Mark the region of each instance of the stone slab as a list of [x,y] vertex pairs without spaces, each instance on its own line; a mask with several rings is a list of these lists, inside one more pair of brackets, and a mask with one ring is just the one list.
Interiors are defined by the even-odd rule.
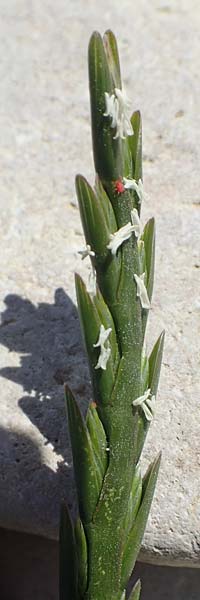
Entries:
[[134,108],[142,110],[144,133],[144,176],[148,199],[143,208],[143,221],[155,214],[157,226],[156,280],[148,334],[149,349],[161,330],[166,328],[166,342],[157,413],[149,434],[144,454],[144,466],[161,448],[164,455],[155,497],[143,544],[141,557],[147,561],[168,564],[200,566],[200,459],[199,356],[200,274],[199,135],[200,122],[199,103],[199,46],[200,8],[197,0],[177,2],[140,0],[116,2],[105,0],[85,3],[81,0],[67,2],[12,0],[8,4],[3,0],[1,6],[1,95],[0,122],[1,140],[0,159],[1,279],[0,373],[1,377],[0,524],[5,527],[57,539],[60,500],[64,497],[74,506],[75,495],[63,397],[63,380],[72,387],[84,411],[91,394],[87,364],[83,348],[75,303],[74,270],[88,278],[89,265],[80,261],[78,251],[84,244],[74,189],[74,175],[80,171],[93,182],[87,67],[87,45],[91,31],[112,28],[118,36],[124,82]]

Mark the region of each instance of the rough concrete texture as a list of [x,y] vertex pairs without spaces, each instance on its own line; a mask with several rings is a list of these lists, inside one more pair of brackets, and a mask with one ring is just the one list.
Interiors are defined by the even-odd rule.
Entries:
[[156,493],[143,545],[142,556],[145,560],[165,564],[200,566],[200,484],[199,442],[200,438],[199,373],[200,258],[199,177],[199,44],[200,10],[198,1],[139,0],[131,1],[92,0],[44,1],[11,0],[1,5],[1,100],[0,115],[1,149],[0,215],[1,223],[1,300],[2,324],[0,329],[1,369],[0,523],[5,527],[57,538],[60,500],[64,497],[74,504],[74,489],[63,397],[63,380],[70,385],[84,410],[91,395],[88,373],[75,305],[74,274],[76,269],[86,278],[89,268],[77,253],[84,243],[74,190],[74,175],[79,171],[93,181],[87,69],[87,47],[90,34],[95,29],[102,31],[111,27],[118,37],[124,83],[135,110],[140,107],[143,117],[144,178],[148,199],[143,207],[143,221],[155,214],[157,225],[156,279],[148,333],[149,349],[162,329],[166,328],[166,344],[157,410],[144,453],[144,466],[162,448],[163,459]]

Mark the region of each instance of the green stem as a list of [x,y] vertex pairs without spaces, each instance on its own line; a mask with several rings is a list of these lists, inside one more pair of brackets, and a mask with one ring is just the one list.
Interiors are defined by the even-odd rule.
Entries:
[[127,507],[131,489],[136,459],[137,425],[137,417],[133,417],[132,403],[133,397],[138,395],[140,383],[138,359],[138,378],[135,377],[135,373],[130,377],[132,361],[122,358],[116,385],[112,396],[110,405],[100,411],[103,422],[109,423],[109,465],[106,474],[101,495],[94,514],[92,522],[86,526],[86,534],[88,539],[89,557],[89,588],[86,596],[86,600],[108,600],[117,596],[120,586],[120,577],[124,539],[124,522],[127,511]]

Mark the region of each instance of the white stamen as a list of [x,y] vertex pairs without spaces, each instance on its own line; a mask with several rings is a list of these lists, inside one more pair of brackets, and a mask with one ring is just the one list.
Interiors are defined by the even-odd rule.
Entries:
[[133,406],[140,406],[144,413],[147,420],[150,421],[152,420],[155,409],[155,396],[151,396],[151,390],[152,389],[148,388],[143,395],[139,397],[132,402]]
[[111,250],[111,253],[115,256],[117,252],[118,249],[123,242],[131,237],[132,233],[135,232],[135,227],[130,223],[132,222],[128,222],[127,224],[122,227],[117,231],[113,234],[110,234],[110,241],[108,245],[107,244],[107,248]]
[[83,260],[87,257],[89,256],[93,257],[95,256],[95,252],[91,250],[91,248],[89,244],[87,244],[86,247],[86,249],[78,251],[78,252],[81,256],[82,261]]
[[129,102],[127,98],[123,92],[119,88],[115,88],[115,94],[110,94],[107,92],[105,92],[105,97],[106,109],[103,116],[112,118],[111,124],[111,128],[116,128],[116,132],[113,139],[122,138],[120,139],[125,139],[125,137],[134,134],[130,121],[128,114]]
[[125,189],[131,189],[135,190],[138,196],[140,204],[144,199],[145,199],[146,195],[144,192],[143,183],[141,179],[138,180],[138,182],[134,179],[130,179],[124,178],[123,180]]
[[105,329],[103,325],[104,324],[101,324],[99,336],[98,340],[96,344],[93,344],[94,347],[100,347],[100,353],[97,364],[96,363],[95,369],[99,369],[100,368],[104,370],[106,370],[107,362],[111,353],[111,348],[108,346],[105,347],[105,342],[107,342],[109,336],[112,330],[112,328]]
[[101,350],[98,360],[97,365],[96,363],[95,369],[97,369],[101,368],[102,370],[106,370],[107,363],[110,356],[111,350],[112,349],[108,348],[102,347]]
[[131,212],[131,218],[132,224],[134,228],[134,232],[136,237],[140,237],[140,236],[142,232],[142,227],[140,219],[138,213],[137,209],[134,208]]
[[96,344],[93,344],[94,347],[101,347],[107,340],[112,330],[112,328],[105,329],[103,324],[101,324],[99,336],[98,340]]
[[136,281],[137,285],[137,295],[140,299],[140,300],[142,307],[142,308],[149,309],[150,309],[150,303],[144,281],[145,275],[145,273],[143,273],[143,274],[139,276],[136,274],[134,274],[134,277]]

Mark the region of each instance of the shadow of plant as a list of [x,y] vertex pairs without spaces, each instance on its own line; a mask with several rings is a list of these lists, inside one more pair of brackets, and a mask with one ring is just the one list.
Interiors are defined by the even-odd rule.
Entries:
[[56,472],[45,464],[36,440],[22,431],[14,430],[10,431],[1,427],[0,432],[1,445],[0,452],[1,471],[0,474],[1,490],[0,521],[5,528],[30,532],[31,531],[38,535],[47,534],[53,538],[58,530],[58,526],[60,507],[60,503],[62,499],[67,500],[70,508],[75,510],[74,496],[75,492],[72,479],[71,466],[65,466],[64,461],[59,463]]
[[[18,367],[8,366],[0,369],[0,375],[20,385],[24,392],[18,402],[20,407],[45,438],[45,444],[51,444],[59,459],[58,467],[56,472],[45,467],[38,455],[38,463],[37,468],[44,479],[44,490],[45,488],[45,476],[51,481],[51,486],[47,483],[46,489],[51,488],[55,503],[56,486],[58,499],[63,490],[69,501],[73,494],[72,472],[69,480],[69,474],[72,470],[71,452],[68,437],[63,388],[63,383],[67,382],[74,392],[77,398],[81,400],[81,406],[86,405],[91,395],[86,357],[83,348],[77,310],[71,300],[62,289],[57,289],[55,293],[55,300],[53,304],[45,303],[39,303],[36,307],[31,301],[14,294],[8,295],[5,299],[6,310],[1,314],[0,343],[11,351],[20,354],[20,363]],[[28,458],[28,471],[33,474],[30,448],[25,443],[26,451],[24,451],[22,441],[20,441],[19,461],[23,460],[25,454]],[[19,480],[23,477],[19,463],[16,464]],[[20,433],[18,440],[24,439]],[[12,452],[10,447],[11,454],[9,460],[12,460]]]

